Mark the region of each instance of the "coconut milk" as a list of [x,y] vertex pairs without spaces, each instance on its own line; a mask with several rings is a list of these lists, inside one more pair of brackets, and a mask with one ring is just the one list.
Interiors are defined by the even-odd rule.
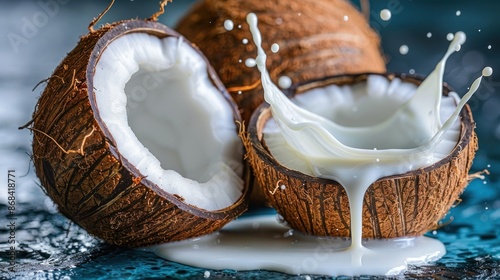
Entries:
[[[157,255],[173,261],[203,268],[245,270],[264,269],[296,274],[351,275],[388,275],[400,273],[410,264],[421,264],[439,259],[446,252],[442,242],[425,237],[362,241],[362,203],[366,189],[379,178],[404,172],[426,166],[436,162],[441,158],[435,152],[447,131],[455,125],[461,108],[478,88],[481,78],[474,82],[469,91],[459,103],[455,111],[451,112],[445,122],[441,122],[440,107],[442,92],[442,80],[446,58],[464,43],[466,35],[461,32],[456,34],[446,54],[426,80],[421,84],[414,95],[391,117],[376,125],[365,127],[345,127],[296,106],[273,84],[265,68],[266,56],[261,46],[261,38],[255,14],[249,14],[247,18],[258,52],[255,62],[261,72],[265,98],[271,106],[274,120],[280,130],[285,142],[298,157],[305,158],[310,169],[303,172],[311,175],[336,180],[345,188],[349,199],[351,216],[351,239],[320,238],[302,235],[282,225],[273,216],[260,216],[233,221],[218,233],[196,239],[151,247]],[[371,146],[374,141],[357,143],[356,147],[348,146],[349,139],[372,139],[374,135],[384,135],[384,141],[379,141],[379,146]],[[491,75],[491,68],[485,68],[483,76]],[[402,172],[401,167],[402,162],[410,163],[403,167],[408,170]],[[448,145],[447,149],[451,150],[454,145]]]

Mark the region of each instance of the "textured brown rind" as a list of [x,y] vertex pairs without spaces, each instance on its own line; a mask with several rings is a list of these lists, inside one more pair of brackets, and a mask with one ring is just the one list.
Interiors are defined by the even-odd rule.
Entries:
[[[256,68],[248,68],[244,63],[247,58],[255,58],[257,54],[246,20],[247,14],[251,12],[258,14],[259,28],[262,34],[264,48],[268,53],[267,66],[272,80],[276,83],[278,78],[283,75],[289,76],[296,83],[342,74],[370,72],[385,72],[385,63],[380,49],[378,36],[369,26],[365,19],[357,9],[345,0],[327,0],[323,1],[311,0],[268,1],[250,0],[202,0],[178,23],[177,30],[201,49],[217,72],[222,81],[228,89],[254,85],[238,94],[238,90],[230,91],[242,114],[243,119],[247,124],[253,111],[263,102],[262,88],[260,84],[256,84],[260,78],[260,74]],[[231,32],[224,28],[224,20],[232,20],[235,26]],[[280,47],[279,53],[274,54],[269,51],[272,43],[278,43]],[[243,44],[242,39],[249,39],[249,44]],[[348,16],[348,21],[344,20],[344,16]]]
[[[178,38],[179,34],[163,25],[152,21],[131,20],[108,25],[83,37],[73,51],[72,50],[56,69],[38,102],[33,118],[33,159],[37,174],[45,191],[57,205],[60,212],[90,233],[112,244],[130,247],[136,247],[186,239],[215,231],[247,209],[250,182],[246,185],[242,197],[230,207],[217,211],[209,212],[184,203],[179,198],[164,191],[146,178],[122,156],[106,126],[100,118],[96,104],[93,90],[93,77],[96,64],[100,56],[111,42],[119,37],[132,32],[143,32],[160,37],[173,36]],[[241,121],[236,106],[211,67],[208,66],[207,70],[212,81],[232,107],[235,121]],[[245,173],[245,182],[248,180],[248,167]]]
[[[461,133],[459,141],[454,149],[447,157],[431,166],[406,173],[382,178],[371,185],[365,195],[363,205],[363,238],[389,238],[405,236],[419,236],[430,230],[438,227],[438,223],[445,215],[458,198],[468,183],[468,174],[477,146],[477,137],[473,130],[475,126],[470,109],[467,105],[460,113]],[[243,134],[248,159],[260,185],[264,187],[264,191],[269,202],[283,217],[286,222],[293,228],[308,234],[323,236],[350,237],[350,223],[349,204],[345,191],[341,185],[335,181],[308,176],[280,165],[269,152],[262,141],[262,129],[265,123],[271,116],[269,105],[264,104],[255,111],[250,122],[247,135]],[[312,87],[317,87],[332,83],[341,84],[352,84],[366,79],[367,74],[360,75],[335,77],[303,85],[296,88],[299,93]],[[418,84],[421,80],[404,76],[403,80]],[[445,86],[445,95],[451,90]],[[388,79],[393,79],[395,75],[388,75]],[[285,185],[286,189],[281,189],[280,185]]]

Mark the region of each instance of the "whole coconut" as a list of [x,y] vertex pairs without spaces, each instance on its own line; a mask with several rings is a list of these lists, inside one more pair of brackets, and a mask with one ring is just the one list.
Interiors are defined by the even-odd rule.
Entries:
[[[229,0],[202,0],[182,18],[176,29],[189,40],[197,45],[206,56],[235,100],[242,114],[243,119],[247,124],[252,113],[263,101],[262,88],[259,83],[260,75],[257,69],[245,66],[245,59],[256,57],[256,46],[250,42],[251,35],[245,20],[248,13],[252,12],[258,15],[263,41],[263,49],[270,50],[272,44],[279,44],[279,52],[269,55],[267,63],[271,78],[277,84],[281,76],[288,76],[294,84],[309,80],[340,74],[370,72],[385,73],[385,62],[380,50],[380,40],[359,11],[346,0],[291,0],[287,1]],[[223,26],[228,19],[235,28],[229,30]]]

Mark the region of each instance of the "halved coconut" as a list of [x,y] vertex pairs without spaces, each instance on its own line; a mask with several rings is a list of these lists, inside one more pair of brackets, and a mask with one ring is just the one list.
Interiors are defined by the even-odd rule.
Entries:
[[135,247],[185,239],[213,232],[246,210],[249,191],[246,182],[248,173],[243,160],[243,146],[238,136],[237,123],[240,119],[236,106],[211,67],[200,51],[177,33],[163,25],[152,21],[132,20],[105,26],[82,37],[75,49],[71,51],[54,72],[38,103],[33,119],[33,160],[43,188],[57,205],[60,212],[92,234],[113,244]]
[[[468,183],[468,174],[477,146],[477,138],[473,130],[474,124],[470,109],[467,105],[460,113],[460,120],[445,136],[445,140],[440,143],[437,150],[441,155],[442,159],[430,166],[409,171],[405,170],[412,162],[402,163],[401,174],[382,178],[373,183],[365,193],[363,207],[363,238],[390,238],[404,236],[417,236],[437,227],[439,222],[458,198]],[[248,129],[248,138],[243,134],[247,155],[260,185],[264,187],[266,198],[292,228],[312,235],[344,237],[350,237],[350,216],[349,203],[344,188],[336,181],[315,177],[307,171],[307,166],[298,158],[286,153],[285,145],[274,138],[267,138],[266,134],[280,133],[272,125],[272,115],[269,105],[263,104],[253,113]],[[384,118],[383,114],[378,114],[379,119],[363,114],[362,110],[378,106],[390,113],[411,96],[421,80],[415,77],[390,75],[362,74],[358,75],[338,76],[299,85],[289,92],[297,104],[346,126],[364,126],[376,123]],[[443,98],[441,110],[442,114],[451,114],[457,105],[454,98]],[[358,97],[372,89],[377,92],[386,94],[377,105],[373,100]],[[331,111],[345,110],[342,117],[331,115]],[[446,97],[451,90],[445,86],[442,94]],[[338,110],[328,110],[328,106],[337,106]],[[356,139],[367,143],[372,139]],[[363,104],[355,100],[365,100]],[[354,113],[353,108],[360,109]]]

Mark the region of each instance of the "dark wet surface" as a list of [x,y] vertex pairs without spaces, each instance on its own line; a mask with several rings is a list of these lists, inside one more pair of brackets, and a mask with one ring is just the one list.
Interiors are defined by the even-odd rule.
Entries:
[[[0,264],[2,279],[149,279],[157,278],[178,279],[186,278],[199,279],[204,277],[206,269],[189,267],[169,262],[145,251],[121,249],[107,245],[97,240],[59,214],[51,201],[41,190],[30,163],[31,136],[28,130],[20,131],[16,128],[29,120],[37,98],[44,86],[31,90],[38,82],[48,77],[66,53],[74,47],[80,35],[85,33],[88,23],[104,6],[103,1],[4,1],[0,2]],[[460,279],[465,278],[487,279],[500,278],[500,115],[500,39],[497,35],[500,25],[496,11],[500,10],[500,2],[482,1],[480,5],[472,1],[407,1],[389,1],[400,6],[382,6],[382,2],[372,3],[372,10],[376,15],[383,8],[393,8],[392,21],[382,22],[372,15],[372,23],[381,33],[389,70],[397,72],[415,72],[425,75],[430,72],[447,48],[446,33],[462,30],[468,34],[468,41],[461,51],[450,58],[444,79],[462,95],[484,66],[491,65],[497,73],[485,80],[481,89],[470,102],[477,124],[480,146],[473,168],[476,172],[488,168],[491,173],[485,180],[475,179],[463,194],[461,203],[454,207],[442,222],[446,225],[427,235],[443,241],[448,252],[438,263],[410,268],[403,276],[410,278]],[[111,21],[134,17],[149,17],[156,9],[156,1],[119,1],[103,21]],[[248,272],[222,271],[210,271],[210,279],[305,279],[305,276],[290,276],[273,272],[252,271]],[[171,26],[192,1],[177,1],[160,20]],[[9,170],[14,170],[16,189],[16,203],[13,215],[9,215],[7,182]],[[9,273],[10,240],[12,223],[15,223],[15,272]],[[408,45],[410,51],[405,56],[399,53],[400,45]],[[43,3],[57,3],[57,9],[45,10]],[[432,33],[431,38],[427,38],[428,31]]]

